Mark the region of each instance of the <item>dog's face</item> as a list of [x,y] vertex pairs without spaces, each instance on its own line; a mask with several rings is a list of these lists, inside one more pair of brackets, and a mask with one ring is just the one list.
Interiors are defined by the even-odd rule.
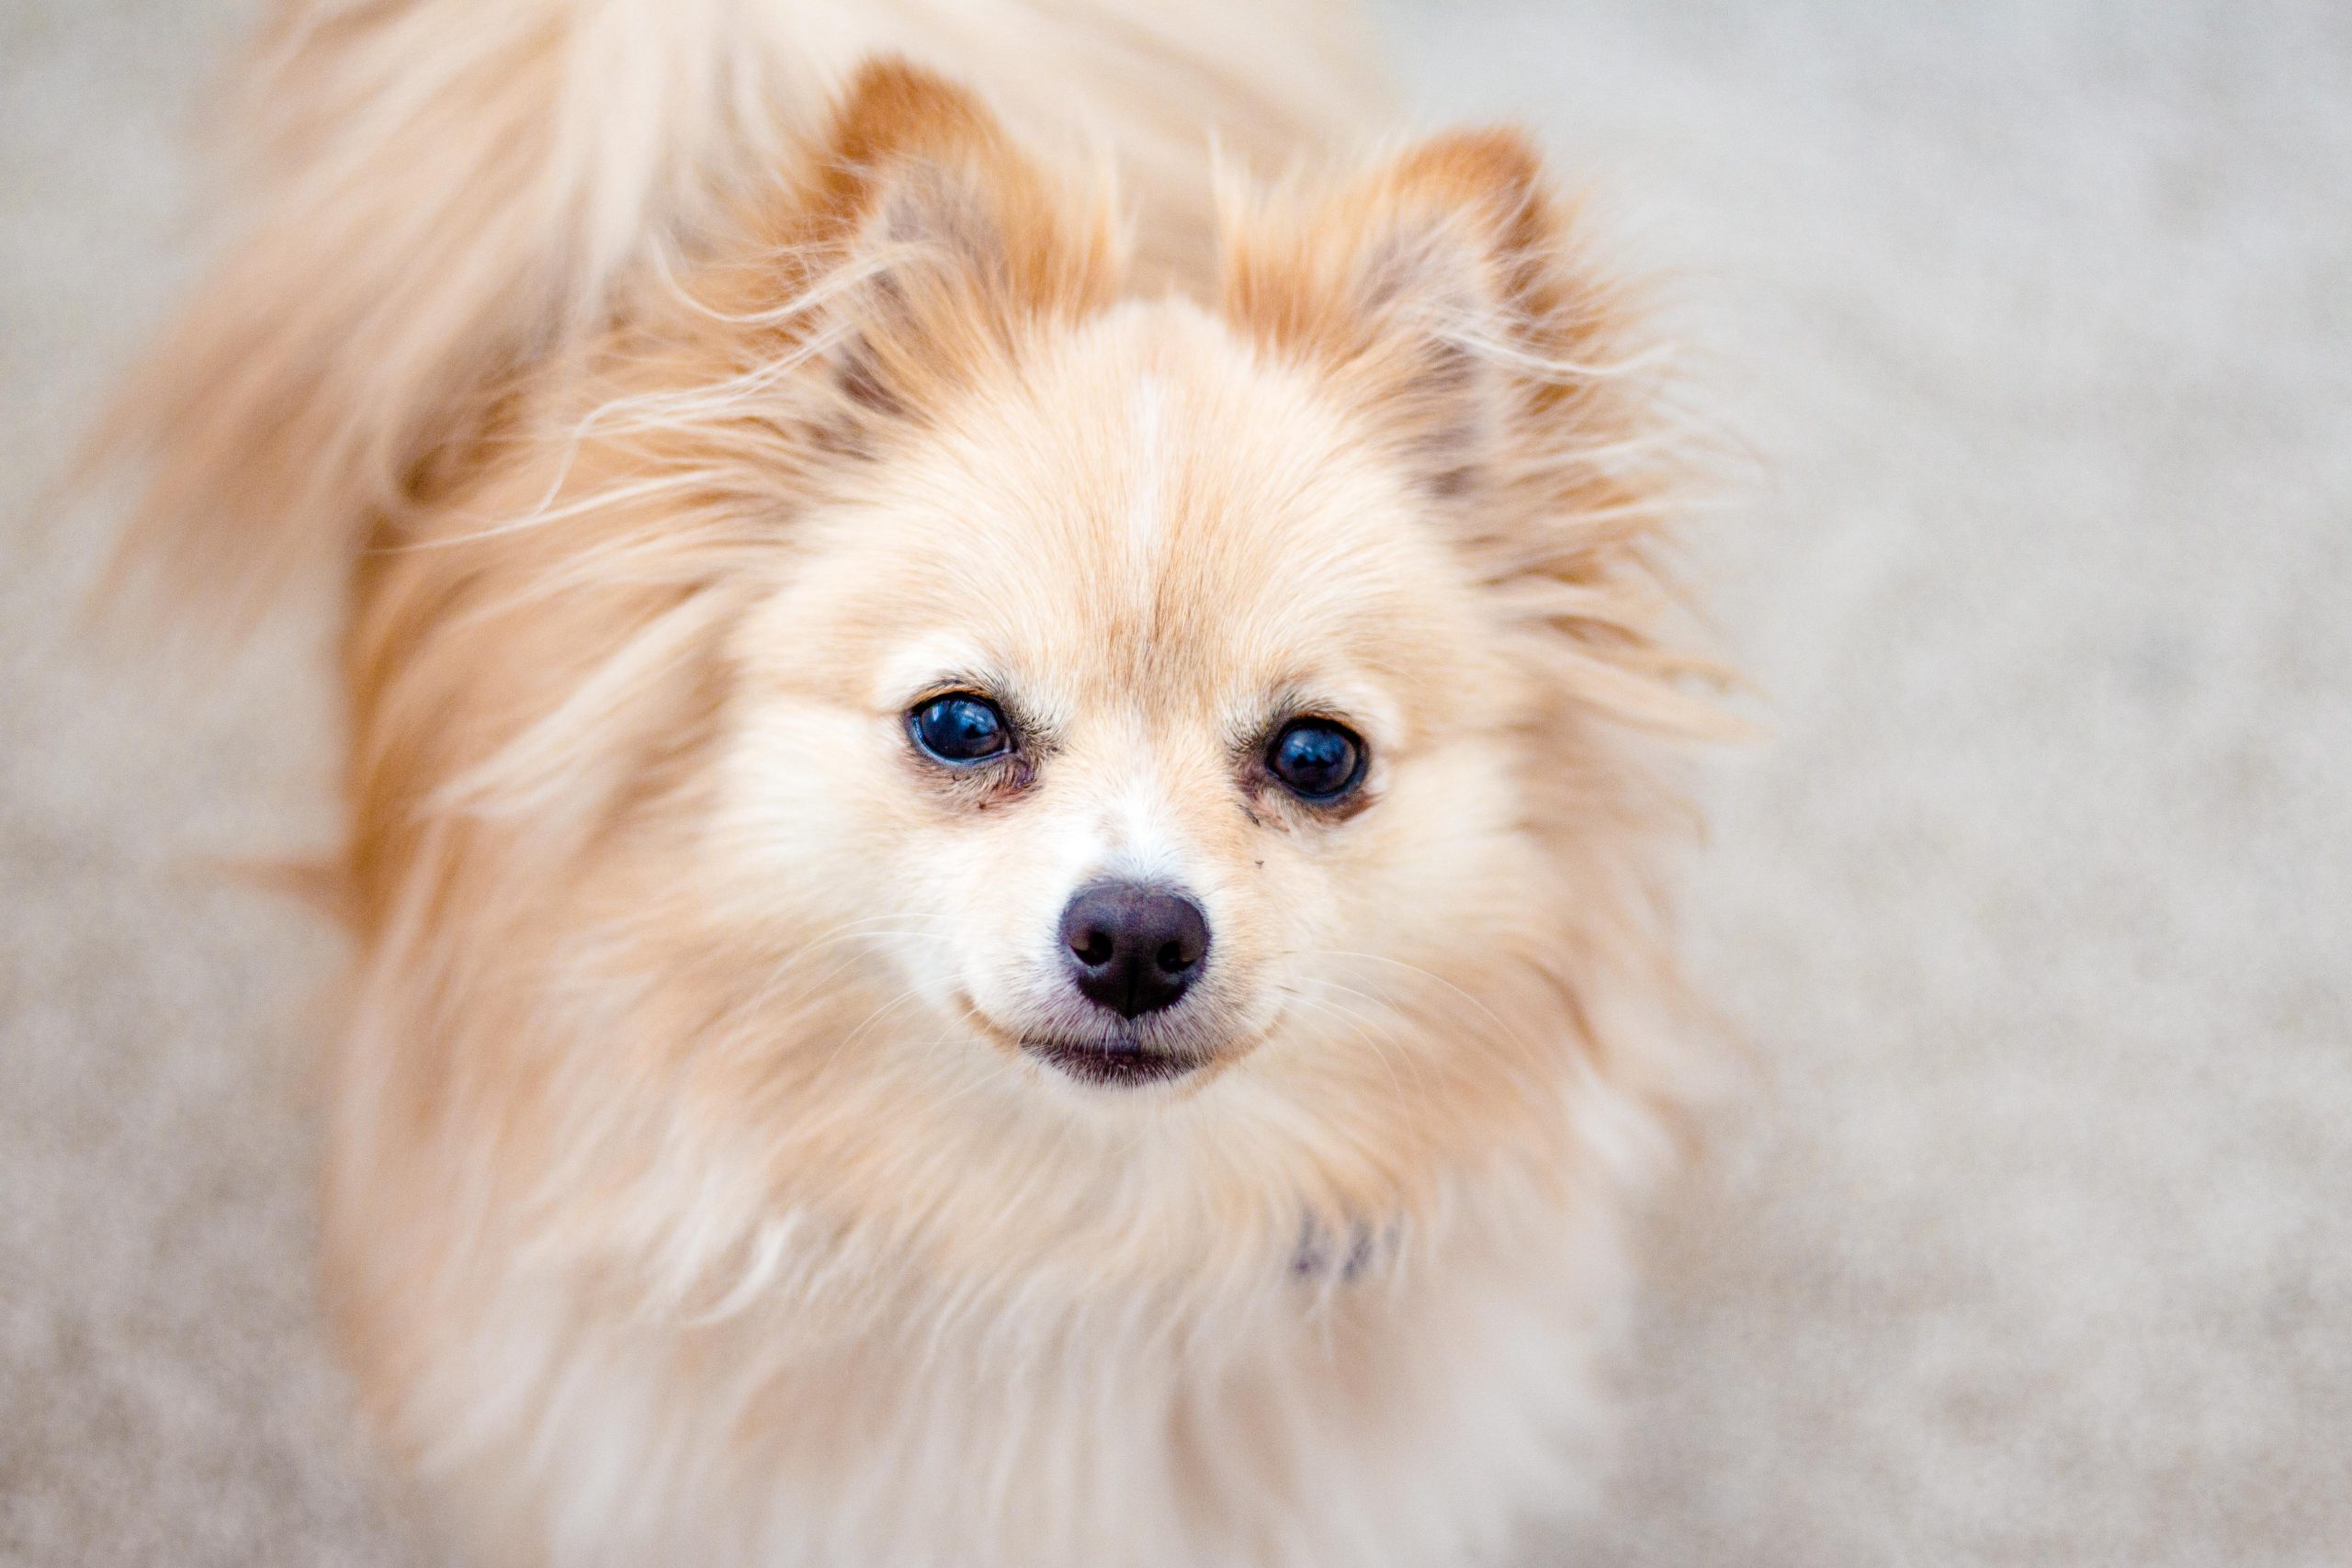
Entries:
[[816,919],[889,953],[907,999],[931,1028],[1099,1089],[1204,1080],[1273,1040],[1330,1041],[1357,992],[1394,989],[1385,964],[1444,971],[1523,914],[1518,882],[1542,856],[1521,838],[1518,677],[1415,477],[1368,443],[1366,422],[1306,372],[1276,364],[1207,313],[1179,305],[1124,306],[1057,333],[925,419],[808,525],[804,553],[744,637],[747,685],[731,774],[737,842],[763,846],[770,874],[827,900]]
[[[1629,421],[1612,394],[1562,385],[1611,350],[1600,298],[1572,288],[1532,156],[1506,136],[1434,142],[1324,201],[1234,216],[1222,288],[1206,301],[1123,299],[1108,220],[1063,202],[967,101],[943,88],[887,82],[853,103],[815,228],[786,229],[697,302],[699,332],[721,346],[686,406],[722,411],[696,467],[775,495],[787,525],[752,536],[751,604],[729,631],[704,859],[736,952],[753,953],[761,1004],[797,1014],[755,1035],[751,1061],[795,1060],[793,1088],[744,1089],[813,1122],[796,1168],[873,1170],[908,1218],[963,1245],[1047,1191],[1077,1224],[1106,1181],[1186,1209],[1166,1223],[1291,1244],[1298,1214],[1396,1213],[1441,1171],[1512,1138],[1556,1136],[1565,1090],[1590,1053],[1589,981],[1642,894],[1619,870],[1639,785],[1595,717],[1657,692],[1637,605],[1651,500],[1614,462]],[[775,256],[818,257],[778,283]]]

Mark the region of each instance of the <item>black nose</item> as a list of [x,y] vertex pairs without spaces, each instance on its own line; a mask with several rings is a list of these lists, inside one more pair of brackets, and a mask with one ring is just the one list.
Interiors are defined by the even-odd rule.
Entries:
[[1089,998],[1129,1019],[1170,1006],[1179,999],[1200,971],[1211,937],[1205,915],[1192,898],[1151,886],[1127,882],[1103,882],[1079,890],[1064,911],[1059,932],[1070,957],[1073,984]]

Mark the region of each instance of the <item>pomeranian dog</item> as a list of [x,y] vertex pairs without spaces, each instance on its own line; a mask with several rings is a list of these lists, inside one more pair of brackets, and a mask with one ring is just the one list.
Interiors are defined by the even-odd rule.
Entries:
[[1325,0],[311,0],[278,16],[259,45],[241,235],[122,401],[107,448],[148,474],[132,558],[246,597],[314,559],[343,574],[347,842],[332,876],[357,954],[330,1073],[326,1291],[367,1408],[449,1529],[484,1563],[1102,1568],[1121,1564],[1437,1565],[1491,1560],[1592,1476],[1593,1362],[1622,1285],[1624,1229],[1702,1073],[1669,953],[1657,861],[1683,818],[1661,780],[1661,738],[1704,725],[1707,705],[1660,628],[1677,444],[1640,364],[1639,331],[1521,137],[1487,130],[1379,150],[1382,95]]

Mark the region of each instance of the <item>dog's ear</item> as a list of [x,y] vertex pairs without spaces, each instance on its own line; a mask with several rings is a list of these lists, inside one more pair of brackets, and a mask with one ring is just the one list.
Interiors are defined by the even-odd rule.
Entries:
[[808,280],[814,303],[810,340],[845,421],[919,419],[939,393],[1012,355],[1039,326],[1078,316],[1107,301],[1117,285],[1118,255],[1110,208],[1064,189],[1016,146],[989,110],[968,92],[916,67],[887,61],[862,70],[834,120],[812,207],[820,272]]
[[1266,203],[1229,213],[1221,299],[1227,319],[1280,354],[1317,366],[1385,433],[1406,469],[1437,501],[1465,499],[1507,474],[1528,443],[1555,443],[1568,434],[1553,416],[1572,415],[1578,377],[1614,355],[1615,312],[1604,289],[1571,258],[1568,214],[1547,188],[1539,157],[1521,135],[1503,130],[1453,133],[1419,144],[1316,204]]
[[1623,288],[1583,254],[1577,212],[1550,188],[1534,150],[1515,132],[1447,134],[1409,150],[1318,201],[1283,196],[1228,203],[1220,307],[1227,321],[1274,356],[1318,376],[1426,498],[1430,513],[1524,625],[1548,626],[1557,691],[1577,705],[1673,734],[1722,736],[1728,727],[1713,707],[1679,688],[1686,677],[1718,684],[1720,670],[1671,649],[1659,627],[1675,597],[1657,557],[1687,483],[1681,425],[1647,368],[1662,356],[1644,338]]

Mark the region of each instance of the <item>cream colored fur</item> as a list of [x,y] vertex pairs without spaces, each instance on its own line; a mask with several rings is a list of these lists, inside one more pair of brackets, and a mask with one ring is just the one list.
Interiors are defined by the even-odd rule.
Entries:
[[[1592,1475],[1590,1365],[1622,1288],[1621,1232],[1699,1076],[1656,887],[1656,840],[1676,820],[1644,739],[1703,728],[1688,662],[1657,640],[1673,447],[1639,378],[1638,335],[1527,147],[1508,133],[1456,134],[1362,164],[1335,152],[1376,109],[1322,12],[994,5],[893,8],[586,0],[486,9],[424,1],[305,11],[266,51],[280,124],[254,222],[113,428],[158,464],[147,538],[242,585],[312,549],[348,562],[349,844],[333,877],[360,957],[333,1072],[328,1282],[373,1418],[476,1552],[514,1564],[1434,1564],[1494,1559],[1525,1519],[1571,1506]],[[1057,912],[1103,874],[1181,884],[1216,931],[1202,978],[1138,1037],[1203,1065],[1174,1081],[1116,1089],[1067,1079],[1023,1043],[1093,1025],[1063,983]],[[1026,736],[1019,763],[958,776],[914,753],[904,716],[932,693],[998,696]],[[1264,775],[1265,738],[1295,713],[1344,718],[1373,759],[1359,795],[1313,807]],[[1212,178],[1211,131],[1283,182]],[[905,62],[854,64],[884,44],[933,60],[977,93]]]

